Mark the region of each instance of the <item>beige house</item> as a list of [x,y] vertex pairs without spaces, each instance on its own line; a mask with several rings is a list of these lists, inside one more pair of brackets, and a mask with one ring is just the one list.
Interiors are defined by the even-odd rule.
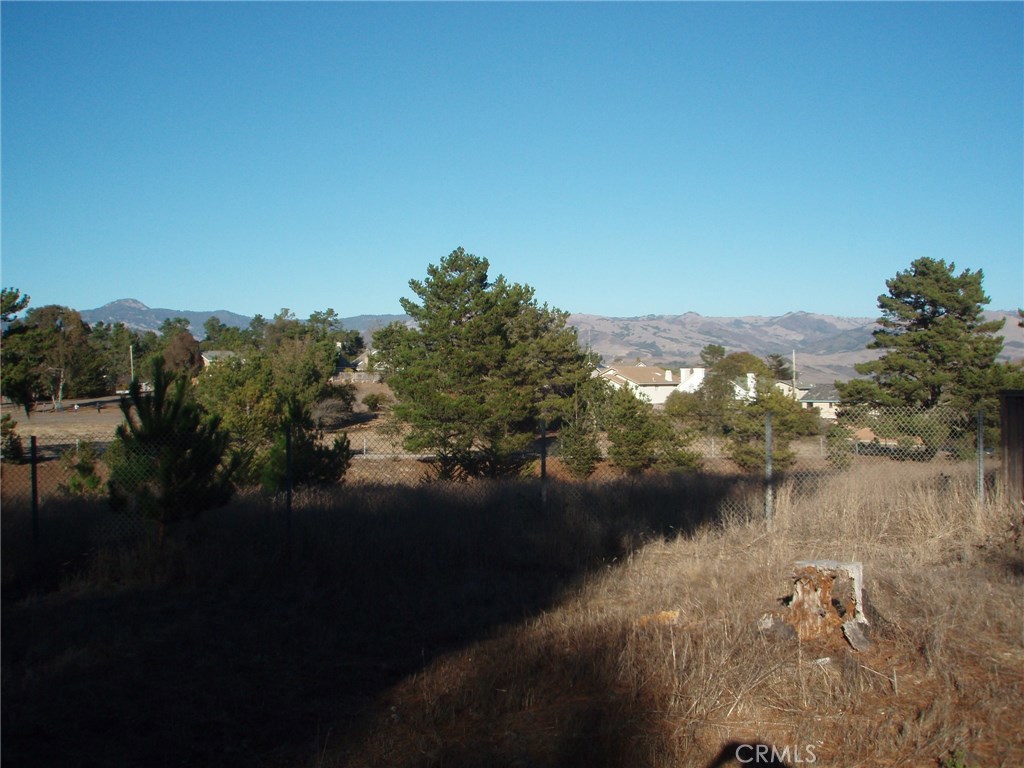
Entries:
[[777,380],[774,383],[775,388],[779,390],[785,395],[790,398],[797,401],[802,401],[805,396],[813,389],[807,385],[802,385],[798,384],[794,387],[792,383],[788,381]]
[[806,409],[816,408],[822,418],[834,421],[838,419],[838,411],[840,403],[840,396],[835,386],[826,384],[813,385],[800,399],[801,406]]
[[627,366],[616,365],[599,370],[597,375],[607,381],[616,388],[627,388],[636,395],[649,401],[652,405],[663,406],[671,393],[675,391],[679,383],[672,371],[642,364]]

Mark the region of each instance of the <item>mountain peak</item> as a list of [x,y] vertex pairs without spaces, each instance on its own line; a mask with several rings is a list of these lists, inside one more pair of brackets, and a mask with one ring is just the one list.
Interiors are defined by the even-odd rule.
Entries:
[[102,308],[117,307],[139,310],[149,310],[150,308],[139,300],[132,298],[125,298],[110,302]]

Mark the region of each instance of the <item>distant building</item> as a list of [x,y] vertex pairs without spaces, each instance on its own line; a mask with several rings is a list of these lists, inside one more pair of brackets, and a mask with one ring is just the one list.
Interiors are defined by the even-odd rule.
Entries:
[[700,367],[692,367],[688,368],[679,368],[679,382],[676,387],[677,391],[691,393],[695,392],[702,386],[706,373],[706,368]]
[[202,352],[201,355],[204,367],[236,357],[238,353],[228,350],[209,350],[211,351]]
[[823,419],[838,420],[838,409],[841,401],[838,391],[834,385],[824,384],[812,385],[809,390],[800,400],[802,406],[806,409],[816,408]]
[[671,393],[675,391],[679,383],[675,378],[672,371],[641,363],[637,365],[627,366],[616,365],[601,369],[597,372],[598,376],[606,380],[616,388],[625,388],[647,400],[654,406],[663,406]]
[[790,381],[777,380],[774,383],[775,388],[779,390],[788,397],[797,401],[802,401],[804,397],[811,391],[812,387],[808,385],[804,385],[798,384],[794,387]]
[[[636,365],[612,365],[600,369],[596,374],[617,388],[625,387],[648,400],[651,404],[657,407],[663,406],[673,392],[693,393],[699,389],[705,380],[707,369],[702,367],[686,367],[678,369],[678,374],[671,370],[640,363]],[[734,393],[737,399],[753,400],[756,396],[756,377],[752,373],[733,381]]]
[[359,383],[374,383],[382,380],[381,372],[375,369],[374,353],[370,350],[366,350],[352,360],[343,358],[339,359],[337,369],[331,380],[332,384]]

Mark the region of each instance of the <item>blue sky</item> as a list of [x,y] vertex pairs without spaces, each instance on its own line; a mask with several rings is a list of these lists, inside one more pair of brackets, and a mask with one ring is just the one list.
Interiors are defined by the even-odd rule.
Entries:
[[330,306],[343,315],[398,312],[409,283],[459,245],[490,261],[493,273],[534,286],[538,300],[568,311],[620,316],[652,314],[774,315],[793,310],[873,317],[886,280],[923,255],[984,271],[992,309],[1024,306],[1024,5],[1020,3],[442,3],[2,3],[2,283],[32,295],[33,305],[59,303],[83,310],[129,296],[154,307],[273,314],[286,306],[301,317]]

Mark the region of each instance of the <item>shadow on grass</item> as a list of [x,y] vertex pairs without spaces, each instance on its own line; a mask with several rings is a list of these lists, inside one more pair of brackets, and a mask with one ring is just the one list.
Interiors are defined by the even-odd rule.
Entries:
[[[160,550],[147,541],[128,548],[98,547],[93,549],[87,573],[47,595],[3,600],[3,763],[39,766],[196,766],[313,765],[328,741],[336,745],[357,732],[382,693],[438,658],[557,605],[584,577],[655,538],[685,535],[716,519],[723,498],[734,490],[729,478],[675,477],[621,484],[553,485],[542,508],[536,483],[497,483],[455,488],[438,484],[412,488],[362,486],[300,496],[288,527],[279,508],[259,497],[243,498],[176,536]],[[24,543],[24,537],[4,535],[4,556]],[[82,521],[97,511],[80,511]]]
[[[788,768],[788,764],[780,757],[781,750],[771,745],[759,742],[743,742],[733,741],[725,744],[715,758],[706,768],[723,768],[724,766],[739,765],[764,766],[768,768]],[[812,753],[810,762],[814,762]]]

